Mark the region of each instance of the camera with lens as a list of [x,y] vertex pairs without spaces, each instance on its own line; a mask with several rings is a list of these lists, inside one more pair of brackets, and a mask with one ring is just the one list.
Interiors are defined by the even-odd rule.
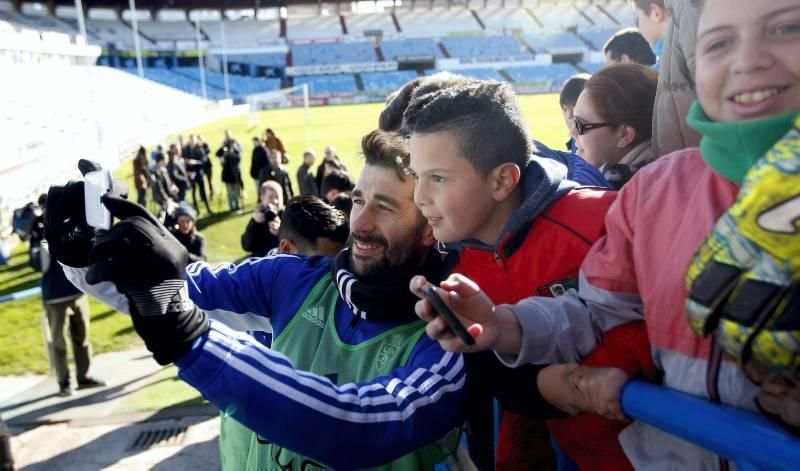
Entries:
[[265,222],[270,222],[278,217],[276,209],[274,206],[270,205],[265,207],[263,206],[258,209],[263,214],[265,218]]

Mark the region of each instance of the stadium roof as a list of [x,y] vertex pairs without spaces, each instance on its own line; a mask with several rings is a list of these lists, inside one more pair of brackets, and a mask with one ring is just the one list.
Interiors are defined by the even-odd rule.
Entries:
[[[136,8],[144,10],[175,9],[190,9],[194,10],[205,9],[211,10],[228,9],[251,9],[280,7],[290,4],[317,4],[318,0],[136,0]],[[82,0],[84,9],[99,8],[128,9],[129,5],[128,0]],[[53,6],[75,6],[74,0],[52,0]],[[23,3],[42,3],[41,0],[35,1],[19,0]]]

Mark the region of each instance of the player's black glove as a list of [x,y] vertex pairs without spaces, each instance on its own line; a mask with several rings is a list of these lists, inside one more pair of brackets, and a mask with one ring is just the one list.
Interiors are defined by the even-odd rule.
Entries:
[[[95,234],[95,229],[86,223],[84,200],[84,181],[73,180],[64,185],[54,185],[50,187],[44,213],[45,237],[48,241],[50,254],[57,260],[66,265],[78,268],[87,266],[89,254]],[[100,165],[85,159],[80,159],[78,166],[83,175],[92,171],[101,170]],[[128,192],[124,182],[114,179],[112,193],[123,197],[127,197]]]
[[185,268],[188,258],[188,252],[180,242],[142,206],[109,193],[101,199],[113,216],[121,220],[109,230],[97,236],[89,256],[88,283],[93,284],[103,281],[110,281],[129,298],[134,327],[158,363],[164,365],[174,362],[190,350],[192,343],[209,329],[206,313],[196,307],[189,297],[185,277]]

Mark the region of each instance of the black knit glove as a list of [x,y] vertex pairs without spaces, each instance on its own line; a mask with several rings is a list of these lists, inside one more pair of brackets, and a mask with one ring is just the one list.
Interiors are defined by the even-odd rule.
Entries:
[[[93,239],[96,233],[95,229],[86,223],[84,201],[84,181],[73,180],[64,185],[54,185],[49,188],[44,214],[45,236],[48,242],[50,254],[57,260],[66,265],[78,268],[87,266]],[[79,169],[83,175],[91,171],[101,170],[101,165],[81,158],[78,164]],[[122,197],[127,197],[128,192],[124,182],[114,179],[112,193]]]
[[89,256],[89,268],[86,278],[91,285],[105,280],[114,283],[119,291],[125,294],[130,302],[133,325],[158,363],[164,365],[174,362],[190,350],[192,343],[209,329],[206,313],[196,307],[189,297],[185,277],[185,269],[188,253],[182,244],[142,206],[122,198],[110,194],[103,197],[103,202],[113,216],[121,220],[105,233],[97,235]]

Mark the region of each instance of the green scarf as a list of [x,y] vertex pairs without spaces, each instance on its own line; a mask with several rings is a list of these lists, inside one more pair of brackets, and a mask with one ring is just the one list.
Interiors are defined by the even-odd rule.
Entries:
[[798,113],[791,113],[765,119],[739,122],[714,122],[706,115],[699,102],[694,101],[687,116],[688,125],[702,134],[700,145],[701,154],[708,165],[723,177],[740,185],[749,169],[780,139],[792,128],[793,122]]

